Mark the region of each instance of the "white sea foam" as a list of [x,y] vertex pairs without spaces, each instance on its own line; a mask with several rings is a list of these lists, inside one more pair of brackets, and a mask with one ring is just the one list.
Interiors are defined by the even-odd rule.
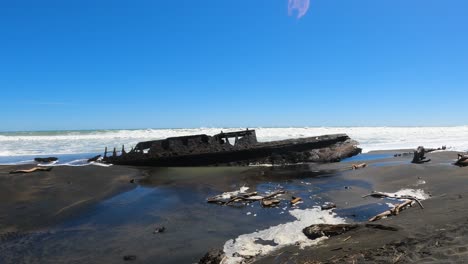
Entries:
[[389,196],[397,198],[399,197],[406,196],[410,196],[416,198],[420,200],[425,200],[431,197],[425,191],[421,189],[403,189],[393,193],[384,193],[387,194]]
[[[306,227],[315,224],[340,224],[345,223],[344,219],[336,216],[332,211],[323,211],[318,207],[303,210],[295,209],[288,212],[298,220],[271,227],[267,229],[248,234],[241,235],[235,239],[228,240],[225,244],[223,249],[226,256],[222,263],[227,264],[244,263],[245,260],[256,256],[267,254],[282,247],[290,245],[299,245],[303,247],[314,245],[327,238],[324,237],[314,240],[310,240],[303,234],[302,230]],[[268,244],[256,242],[260,241],[274,242]]]
[[[119,149],[122,144],[128,148],[142,141],[194,134],[204,134],[213,135],[218,133],[222,130],[225,132],[246,129],[244,128],[198,128],[194,129],[158,129],[124,130],[79,131],[51,132],[28,132],[0,133],[0,156],[42,155],[53,154],[101,153],[106,146]],[[414,148],[420,145],[433,148],[445,145],[451,150],[457,150],[464,151],[468,150],[468,126],[461,126],[457,127],[320,127],[288,128],[256,128],[258,141],[269,141],[300,137],[307,137],[327,134],[346,133],[352,138],[358,141],[365,152],[375,150],[390,149]]]

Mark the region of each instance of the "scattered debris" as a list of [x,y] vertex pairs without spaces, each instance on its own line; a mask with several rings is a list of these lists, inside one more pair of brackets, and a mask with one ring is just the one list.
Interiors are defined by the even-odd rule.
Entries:
[[137,256],[136,258],[136,255],[127,255],[123,257],[123,260],[126,261],[132,261],[136,260]]
[[215,203],[221,205],[233,205],[231,204],[237,205],[241,204],[246,205],[253,202],[259,201],[263,204],[271,204],[271,205],[280,203],[275,201],[274,197],[281,194],[283,194],[286,192],[284,190],[280,190],[267,195],[260,195],[256,192],[246,193],[242,193],[234,192],[226,193],[209,198],[207,200],[208,203]]
[[56,157],[48,157],[46,158],[34,158],[34,161],[42,163],[48,163],[53,162],[58,160],[58,158]]
[[368,165],[366,163],[363,163],[359,164],[354,164],[352,165],[352,169],[355,170],[367,167]]
[[377,192],[373,192],[369,194],[362,197],[364,198],[368,197],[381,198],[389,198],[403,200],[409,200],[417,202],[421,208],[421,209],[425,209],[424,208],[422,204],[419,199],[413,196],[406,195],[398,196],[394,195],[390,195],[386,193]]
[[16,170],[8,172],[11,174],[24,173],[30,173],[38,171],[50,171],[54,168],[52,167],[33,167],[35,168],[20,170]]
[[291,202],[290,200],[291,205],[294,205],[303,200],[299,197],[294,197],[293,195]]

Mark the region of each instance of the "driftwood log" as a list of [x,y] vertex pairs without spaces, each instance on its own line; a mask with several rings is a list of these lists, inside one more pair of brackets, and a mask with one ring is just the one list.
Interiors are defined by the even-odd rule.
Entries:
[[261,196],[260,194],[259,196],[257,192],[246,193],[233,196],[227,199],[224,199],[218,195],[207,199],[208,204],[209,203],[214,203],[222,205],[230,205],[230,204],[242,202],[243,203],[250,203],[258,201],[265,202],[265,204],[269,204],[266,201],[270,201],[272,203],[267,206],[270,206],[274,204],[278,204],[276,202],[271,200],[276,196],[282,194],[286,193],[285,192],[284,190],[280,190],[267,195]]
[[368,220],[369,222],[373,222],[381,219],[388,216],[397,215],[403,210],[410,206],[412,206],[413,203],[417,203],[420,207],[421,209],[425,209],[420,200],[415,197],[411,196],[392,196],[385,193],[378,192],[374,192],[367,195],[363,196],[363,198],[367,197],[382,198],[388,198],[395,199],[404,200],[402,203],[398,204],[391,209],[383,212],[373,217]]
[[422,208],[420,209],[424,209],[424,208],[420,200],[415,197],[411,196],[391,196],[387,194],[379,192],[373,192],[369,194],[362,197],[364,198],[368,197],[381,198],[388,198],[406,200],[410,200],[416,202]]
[[383,230],[388,231],[398,231],[398,229],[394,227],[375,224],[340,224],[336,225],[324,224],[315,224],[317,225],[312,225],[303,229],[303,233],[310,239],[316,239],[325,236],[329,237],[336,236],[346,233],[346,232],[360,228],[367,228]]
[[414,152],[414,156],[412,162],[412,163],[419,164],[429,162],[430,160],[425,157],[426,151],[424,147],[420,146]]
[[388,216],[397,215],[399,214],[399,212],[405,209],[410,206],[414,202],[411,200],[406,200],[406,201],[402,203],[397,205],[393,208],[389,210],[383,212],[373,217],[368,220],[369,222],[373,222],[381,219]]
[[19,170],[10,171],[10,174],[27,173],[30,173],[38,171],[51,171],[53,167],[33,167],[35,168]]

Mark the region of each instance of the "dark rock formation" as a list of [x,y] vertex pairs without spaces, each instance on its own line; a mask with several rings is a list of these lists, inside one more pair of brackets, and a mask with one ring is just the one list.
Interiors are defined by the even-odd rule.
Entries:
[[425,163],[430,161],[430,159],[426,159],[425,155],[426,151],[424,147],[420,146],[420,148],[419,146],[415,152],[414,150],[414,156],[412,162],[413,163],[418,164]]
[[458,154],[458,158],[456,162],[455,161],[455,165],[460,166],[458,167],[463,167],[468,166],[468,155],[466,155]]
[[344,158],[350,157],[360,153],[361,149],[357,147],[357,143],[344,134],[331,135],[269,142],[257,142],[255,130],[246,130],[237,132],[221,133],[213,136],[201,135],[185,136],[138,143],[134,149],[127,153],[123,152],[119,157],[114,150],[112,156],[104,155],[104,162],[123,165],[160,166],[206,166],[229,165],[248,165],[254,163],[263,163],[282,164],[306,162],[337,162]]
[[223,251],[221,250],[212,250],[207,253],[200,259],[198,263],[201,264],[220,264],[225,255]]
[[58,159],[57,157],[48,157],[46,158],[35,158],[33,159],[37,162],[49,163],[55,161],[59,160]]

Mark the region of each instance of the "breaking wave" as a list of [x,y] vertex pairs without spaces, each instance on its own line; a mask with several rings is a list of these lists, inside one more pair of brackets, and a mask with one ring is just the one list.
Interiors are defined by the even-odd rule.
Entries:
[[[8,132],[0,133],[0,156],[56,155],[65,154],[90,153],[102,153],[106,146],[110,148],[125,146],[129,148],[141,141],[194,134],[206,134],[211,135],[216,134],[223,130],[223,132],[241,130],[246,128],[195,128],[193,129],[152,129],[128,130],[67,131],[33,132]],[[427,147],[439,147],[445,144],[449,149],[464,151],[468,150],[468,126],[460,126],[458,127],[315,127],[293,128],[256,128],[259,141],[269,141],[300,137],[306,137],[326,134],[345,133],[360,143],[360,147],[366,152],[374,150],[415,148],[420,145]]]

